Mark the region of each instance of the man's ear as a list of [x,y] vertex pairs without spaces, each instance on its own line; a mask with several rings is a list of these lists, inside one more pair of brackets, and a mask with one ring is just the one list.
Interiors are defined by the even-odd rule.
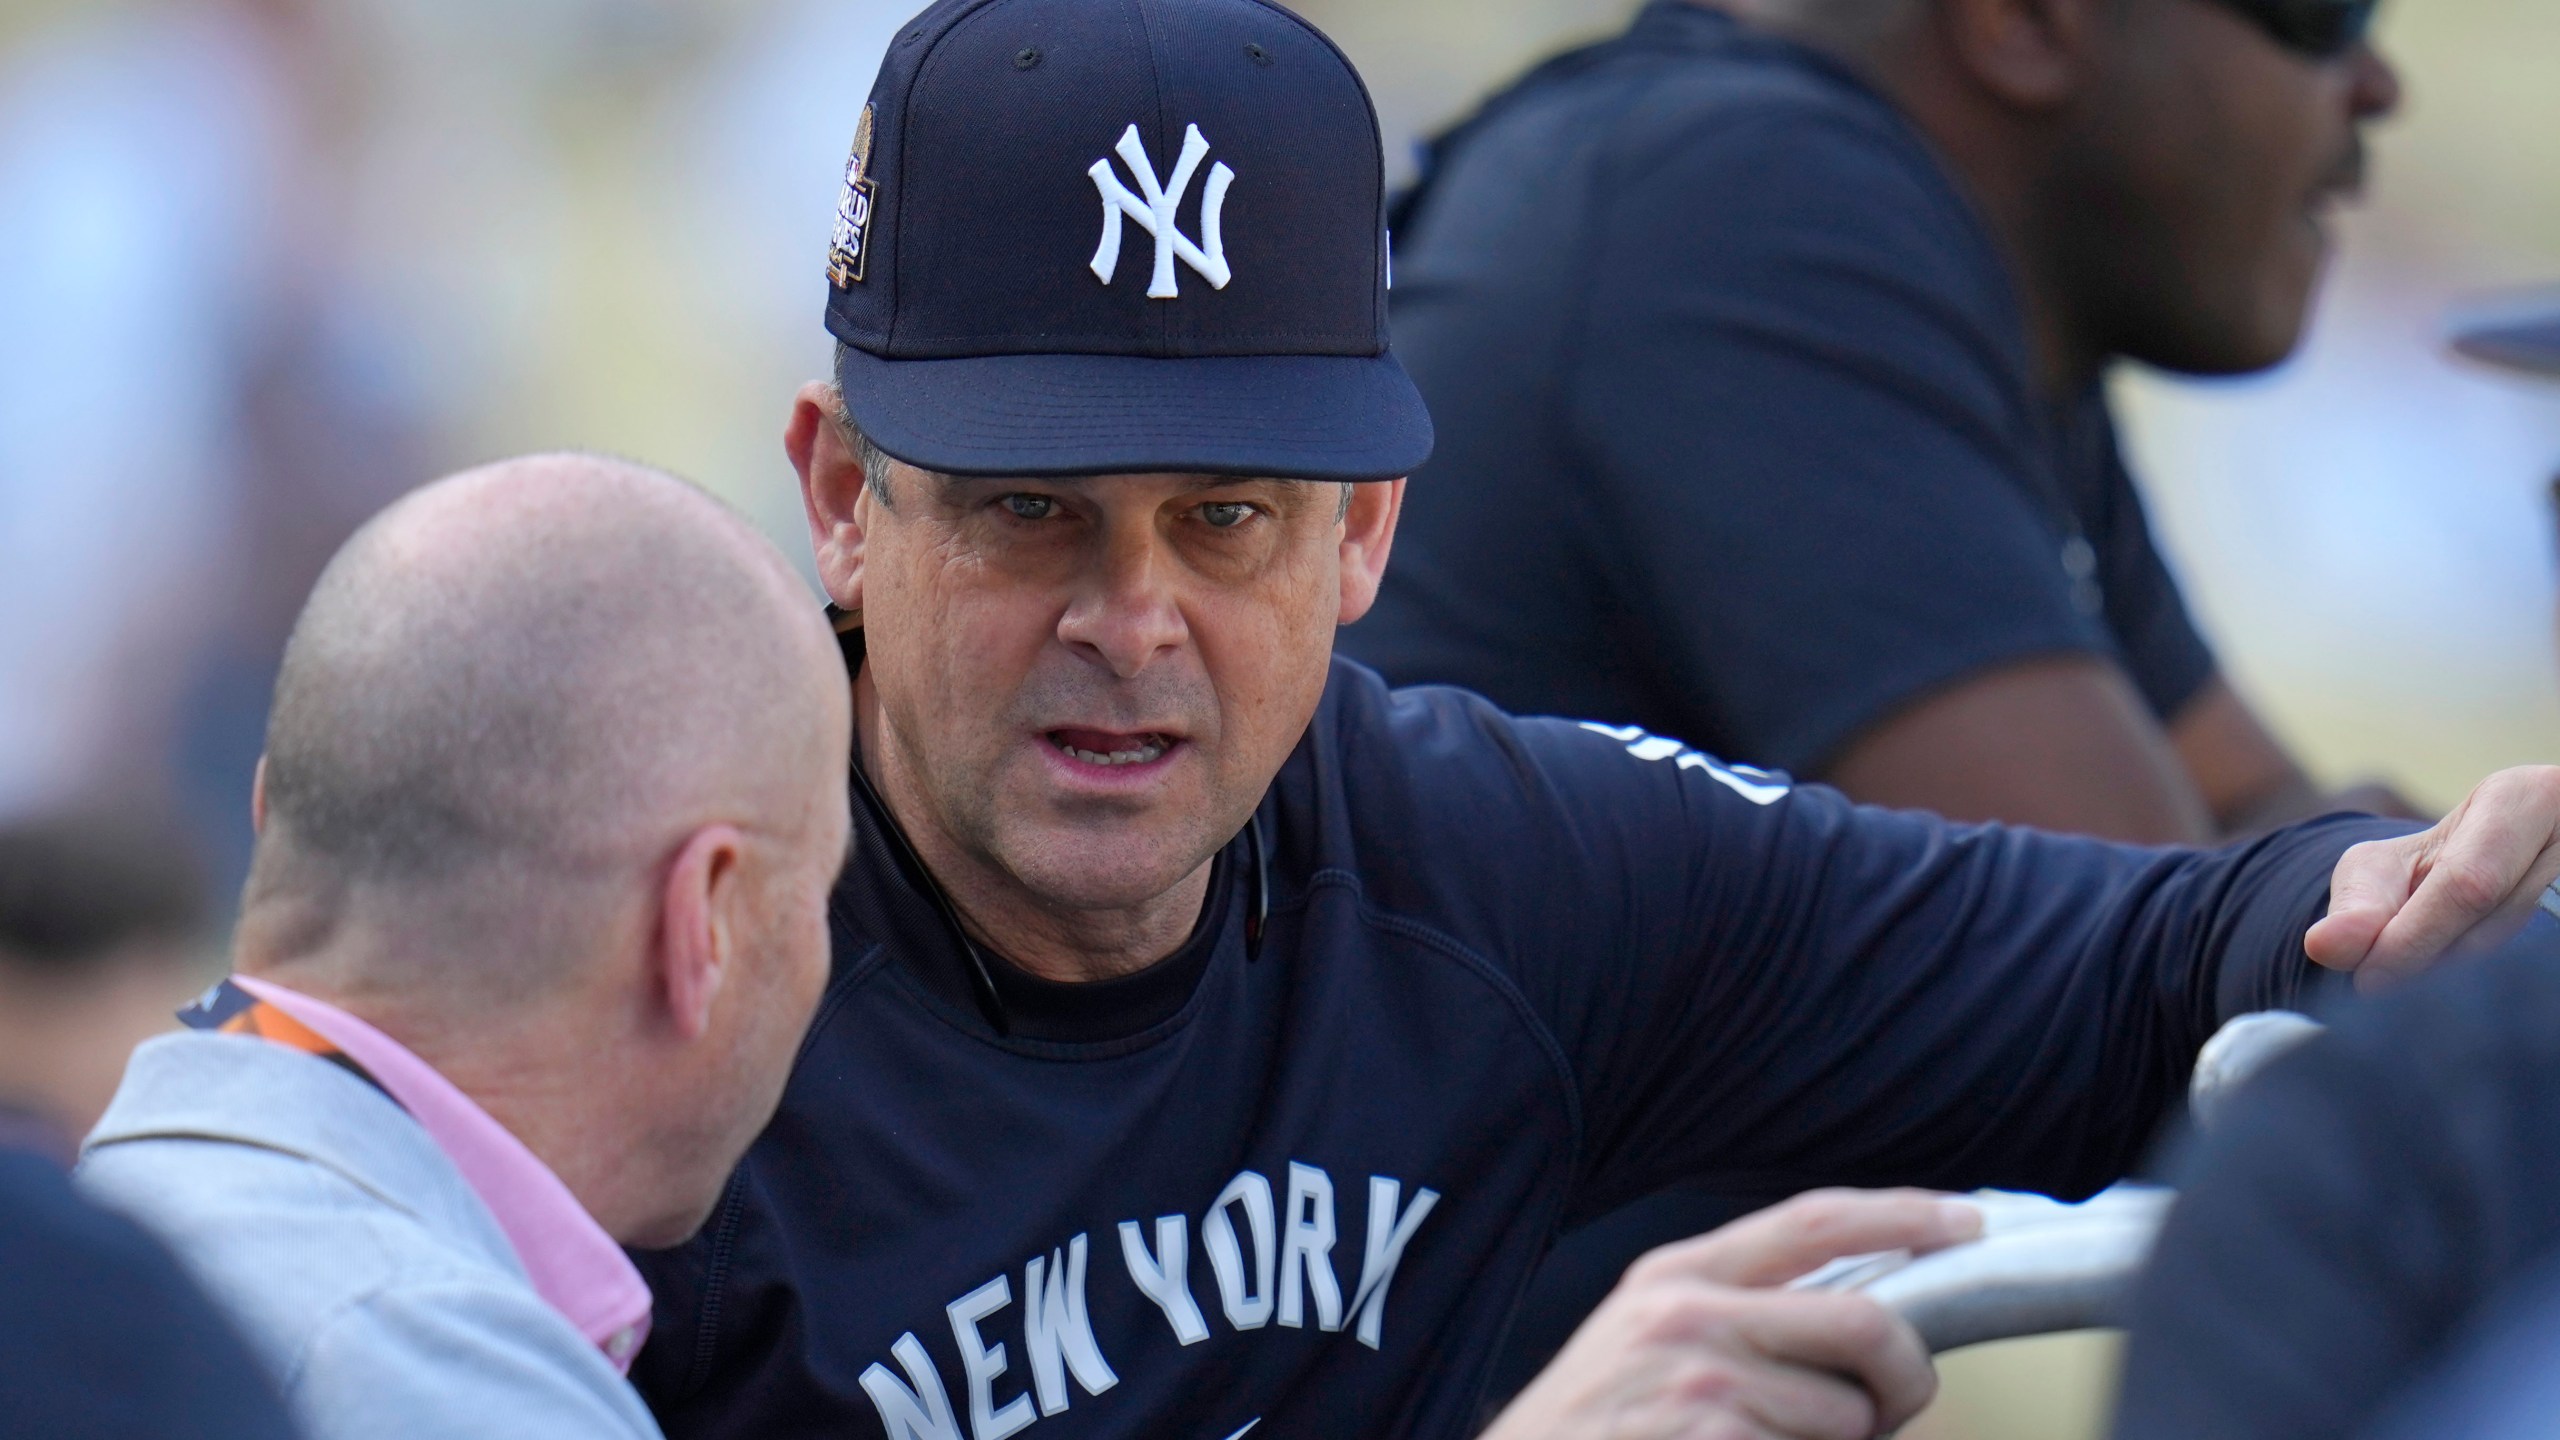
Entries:
[[1365,615],[1375,601],[1389,559],[1407,481],[1401,477],[1389,482],[1355,482],[1343,523],[1341,546],[1341,591],[1338,624],[1351,624]]
[[822,382],[809,382],[798,392],[784,438],[786,452],[799,478],[820,581],[828,596],[841,608],[859,614],[861,607],[866,507],[866,477],[858,456],[836,416],[840,400],[834,388]]
[[267,756],[262,753],[255,765],[250,803],[253,834],[262,834],[265,825],[267,809],[265,791],[265,778],[267,771]]
[[681,1040],[697,1040],[709,1030],[718,995],[733,979],[742,934],[739,922],[746,897],[741,876],[744,840],[737,828],[713,824],[690,836],[669,865],[663,885],[654,962],[671,1025]]
[[2014,109],[2040,112],[2063,108],[2078,98],[2089,79],[2102,37],[2097,33],[2112,18],[2106,13],[2117,0],[1942,0],[1933,7],[1934,22],[1965,72],[1996,100]]

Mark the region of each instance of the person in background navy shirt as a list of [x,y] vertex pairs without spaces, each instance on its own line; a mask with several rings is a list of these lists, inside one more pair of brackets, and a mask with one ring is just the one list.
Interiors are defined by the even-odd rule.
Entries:
[[2550,1421],[2524,1433],[2483,1423],[2554,1392],[2530,1367],[2560,1353],[2560,1317],[2550,1307],[2560,1259],[2560,926],[2546,918],[2497,956],[2428,976],[2354,1014],[2252,1080],[2181,1169],[2185,1183],[2136,1294],[2118,1413],[2117,1440],[2285,1440],[2375,1433],[2457,1435],[2551,1433]]
[[2313,54],[2248,18],[2256,0],[2166,0],[2121,20],[2067,0],[1756,0],[1745,19],[1684,0],[1655,0],[1619,38],[1549,61],[1436,144],[1396,227],[1395,343],[1436,417],[1443,442],[1417,480],[1377,608],[1341,642],[1392,682],[1461,684],[1512,711],[1632,723],[1725,757],[1823,780],[1864,801],[2146,842],[2198,842],[2316,812],[2323,800],[2223,679],[2152,539],[2101,386],[2117,356],[2208,374],[2263,369],[2293,350],[2326,244],[2322,218],[2361,173],[2360,129],[2397,103],[2392,70],[2353,33]]
[[[2102,387],[2116,356],[2209,373],[2269,366],[2295,346],[2325,243],[2318,218],[2357,175],[2361,129],[2395,104],[2393,73],[2350,29],[2310,52],[2248,19],[2249,0],[2163,0],[2106,20],[2080,4],[1963,0],[1758,0],[1743,18],[1682,0],[1656,0],[1619,37],[1548,62],[1437,144],[1398,225],[1394,341],[1438,419],[1443,443],[1417,479],[1377,606],[1341,643],[1396,684],[1461,684],[1512,711],[1631,723],[1725,757],[1822,779],[1859,800],[2142,842],[2203,842],[2334,807],[2412,813],[2377,788],[2325,800],[2224,680],[2153,540]],[[1771,1199],[1674,1189],[1566,1239],[1532,1291],[1499,1385],[1520,1384],[1641,1250]],[[2175,76],[2208,102],[2157,94]]]

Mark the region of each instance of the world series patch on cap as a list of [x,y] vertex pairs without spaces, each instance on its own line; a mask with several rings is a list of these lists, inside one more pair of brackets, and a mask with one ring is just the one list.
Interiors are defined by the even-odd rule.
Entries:
[[1371,100],[1347,59],[1315,28],[1263,0],[942,0],[899,30],[860,117],[829,251],[827,327],[838,340],[837,376],[853,421],[888,455],[943,473],[1022,476],[1173,472],[1354,480],[1401,477],[1429,456],[1433,432],[1420,396],[1389,350],[1382,150]]

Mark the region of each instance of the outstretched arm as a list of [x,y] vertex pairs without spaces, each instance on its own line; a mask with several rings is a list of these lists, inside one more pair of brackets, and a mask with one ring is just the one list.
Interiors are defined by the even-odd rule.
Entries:
[[[1576,1213],[1591,1213],[1675,1179],[1714,1181],[1754,1194],[1836,1184],[2019,1188],[2082,1194],[2122,1176],[2178,1101],[2199,1045],[2235,1013],[2300,1003],[2318,967],[2394,974],[2526,910],[2560,866],[2560,770],[2502,774],[2434,830],[2411,836],[2406,823],[2331,816],[2219,851],[2149,849],[1853,807],[1835,792],[1743,772],[1641,732],[1493,720],[1514,725],[1543,845],[1505,849],[1519,882],[1499,887],[1484,946],[1508,954],[1528,999],[1547,1016],[1583,1090],[1587,1170]],[[1440,816],[1445,834],[1519,832],[1520,792],[1478,782],[1464,790],[1486,813]],[[2338,915],[2327,920],[2332,874],[2339,875]]]

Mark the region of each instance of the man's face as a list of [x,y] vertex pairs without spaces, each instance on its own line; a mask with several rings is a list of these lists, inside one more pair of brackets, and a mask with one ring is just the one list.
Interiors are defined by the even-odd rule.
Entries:
[[2285,48],[2247,17],[2215,0],[2117,0],[2108,61],[2074,145],[2072,195],[2063,197],[2080,234],[2067,249],[2085,269],[2076,287],[2093,297],[2113,350],[2172,369],[2194,373],[2239,373],[2278,364],[2297,344],[2329,248],[2333,211],[2358,191],[2364,171],[2363,127],[2396,107],[2399,83],[2390,66],[2365,44],[2325,61]]
[[[873,764],[893,804],[925,822],[967,863],[1001,876],[1052,909],[1091,912],[1143,906],[1195,872],[1240,829],[1309,722],[1326,681],[1335,626],[1366,606],[1375,575],[1346,576],[1345,492],[1339,484],[1166,475],[1051,480],[951,479],[898,464],[889,477],[889,504],[865,489],[854,506],[862,540],[858,582],[835,564],[822,526],[820,568],[841,601],[856,589],[882,728]],[[1349,532],[1392,502],[1388,486],[1367,486]]]

